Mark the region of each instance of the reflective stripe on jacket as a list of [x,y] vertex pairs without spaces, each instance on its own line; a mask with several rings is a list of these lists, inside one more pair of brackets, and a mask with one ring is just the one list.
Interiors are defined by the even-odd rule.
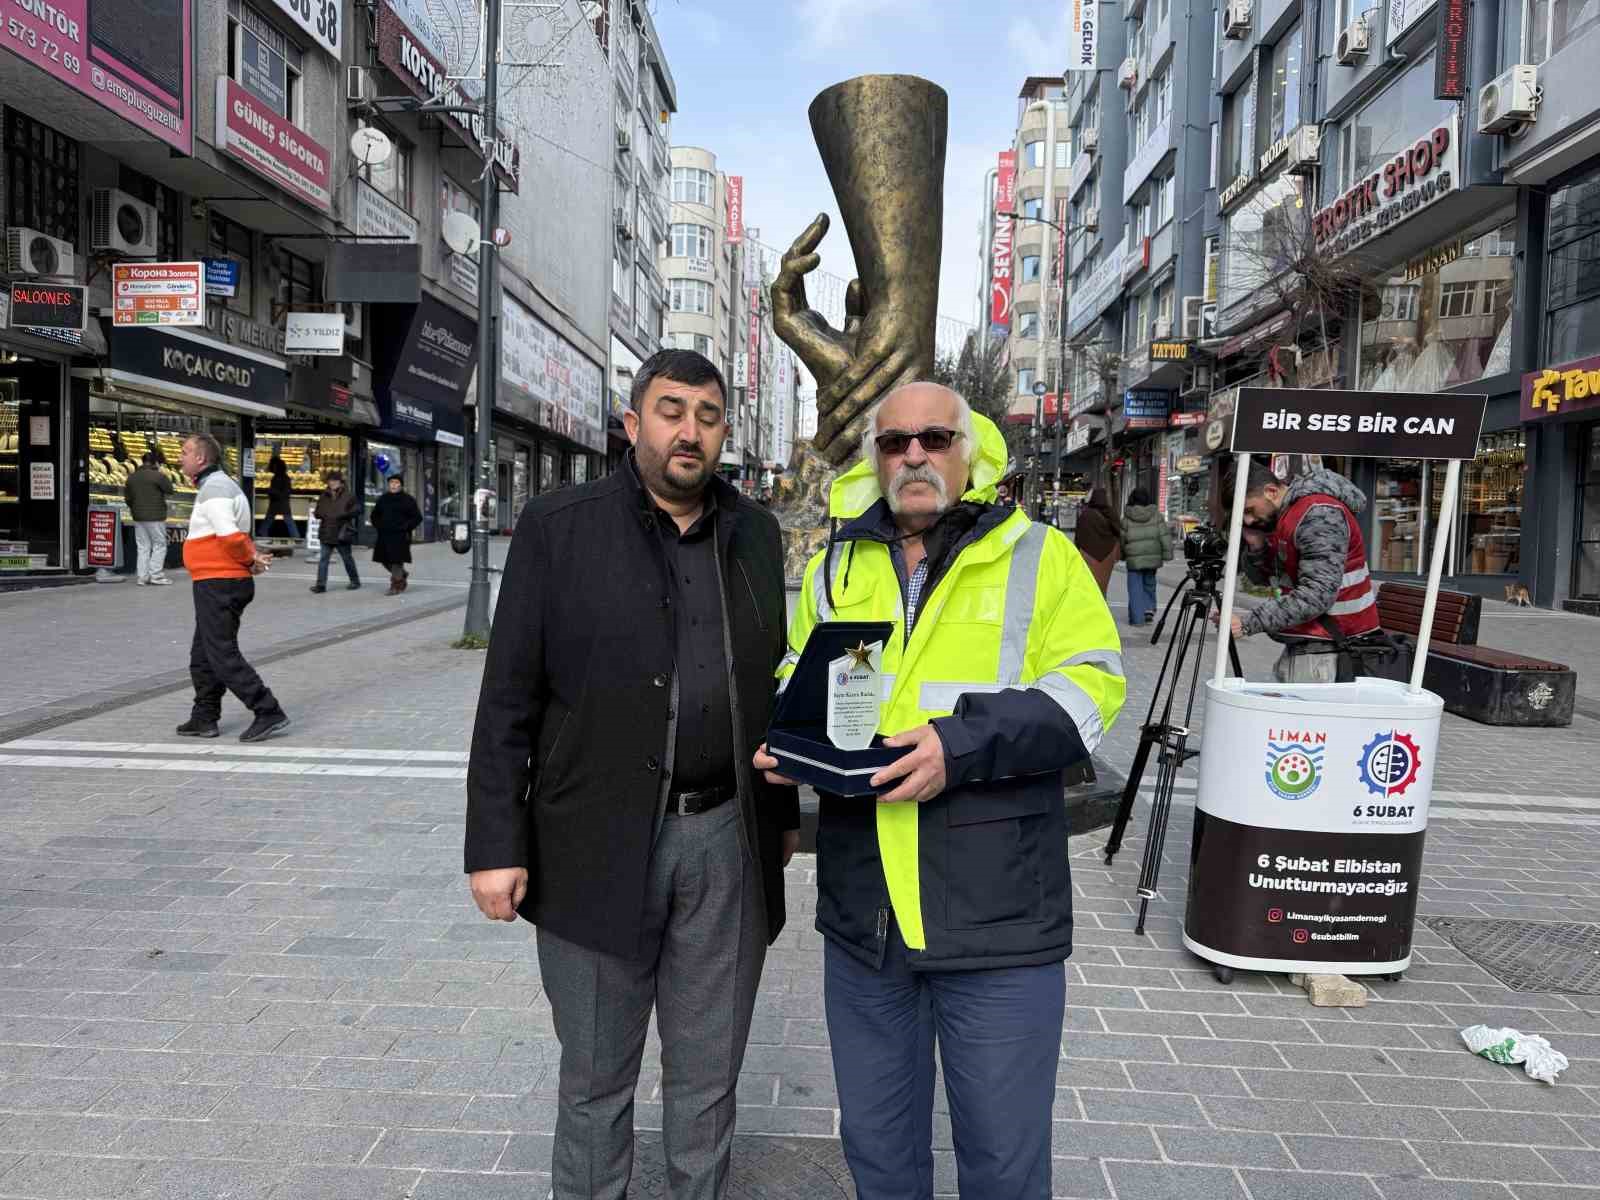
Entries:
[[[1071,896],[1061,772],[1092,753],[1124,703],[1125,685],[1116,626],[1089,568],[1065,536],[1013,509],[987,508],[923,601],[908,638],[900,580],[889,548],[875,529],[888,519],[871,465],[862,462],[835,482],[831,514],[851,521],[835,535],[833,552],[817,554],[808,565],[779,678],[786,681],[814,625],[827,619],[886,621],[895,625],[883,655],[884,693],[879,730],[887,736],[933,721],[946,749],[947,790],[924,805],[880,804],[869,798],[823,797],[818,832],[818,929],[866,961],[880,961],[890,911],[921,969],[996,967],[1059,960],[1071,952]],[[966,500],[989,505],[1004,462],[1004,444],[992,423],[975,416],[980,446]]]

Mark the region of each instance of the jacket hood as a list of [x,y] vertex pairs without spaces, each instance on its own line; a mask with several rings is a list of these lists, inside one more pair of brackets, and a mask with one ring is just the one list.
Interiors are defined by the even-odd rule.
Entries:
[[[977,443],[970,466],[969,487],[959,499],[991,504],[996,500],[998,482],[1004,475],[1007,462],[1007,452],[1003,436],[996,425],[986,417],[974,413],[971,418]],[[861,516],[883,495],[874,465],[864,454],[855,465],[836,479],[830,489],[829,517],[846,520]]]
[[1319,468],[1298,477],[1291,481],[1283,503],[1284,508],[1307,496],[1317,494],[1331,495],[1346,505],[1354,513],[1359,514],[1367,507],[1367,498],[1357,487],[1344,477],[1332,471]]
[[1156,521],[1160,519],[1159,510],[1153,505],[1129,505],[1124,509],[1123,522],[1143,523]]

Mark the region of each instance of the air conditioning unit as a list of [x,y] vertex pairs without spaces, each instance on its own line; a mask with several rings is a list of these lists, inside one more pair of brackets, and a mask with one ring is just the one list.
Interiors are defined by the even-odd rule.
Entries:
[[1308,125],[1300,128],[1292,140],[1288,151],[1284,170],[1289,173],[1299,175],[1307,174],[1318,165],[1320,154],[1320,126]]
[[1367,22],[1364,16],[1358,18],[1339,33],[1336,45],[1336,57],[1341,64],[1349,66],[1359,65],[1369,52],[1370,36]]
[[1097,232],[1099,228],[1100,212],[1098,207],[1092,206],[1084,209],[1080,228],[1087,232]]
[[628,211],[620,207],[614,210],[614,224],[617,235],[624,241],[632,241],[634,234]]
[[1481,88],[1478,97],[1478,131],[1485,134],[1502,132],[1522,123],[1533,120],[1540,100],[1540,91],[1537,80],[1537,67],[1519,63],[1511,67],[1494,80]]
[[71,278],[75,273],[75,256],[72,244],[25,227],[9,227],[6,232],[6,264],[9,274],[53,278]]
[[364,304],[360,302],[352,302],[341,305],[345,319],[345,339],[359,342],[362,336],[364,320]]
[[1138,66],[1135,58],[1129,57],[1123,60],[1118,69],[1118,83],[1121,88],[1131,89],[1136,86],[1138,78]]
[[359,66],[349,66],[346,70],[346,101],[351,104],[361,104],[375,99],[375,90],[369,69]]
[[1186,339],[1204,339],[1213,336],[1216,321],[1217,305],[1213,302],[1207,302],[1201,294],[1183,297],[1182,337]]
[[1098,150],[1099,132],[1098,128],[1092,127],[1081,130],[1080,135],[1080,149],[1086,153],[1094,153]]
[[1226,38],[1235,40],[1247,38],[1251,32],[1252,9],[1251,0],[1228,0],[1225,12],[1224,34]]
[[1182,388],[1182,394],[1187,395],[1211,390],[1213,383],[1213,369],[1210,363],[1195,363],[1186,376]]
[[1171,319],[1158,319],[1153,322],[1153,337],[1158,340],[1171,338],[1173,334],[1173,325]]
[[126,257],[155,258],[157,251],[157,213],[154,206],[114,188],[96,188],[92,194],[90,249],[97,251],[110,251]]
[[631,135],[629,131],[624,129],[616,129],[616,146],[619,151],[628,151],[631,147]]

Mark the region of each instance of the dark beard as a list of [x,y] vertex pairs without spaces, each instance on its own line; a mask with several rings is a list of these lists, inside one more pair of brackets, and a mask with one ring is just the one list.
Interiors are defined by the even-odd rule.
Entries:
[[641,445],[636,447],[636,458],[641,478],[649,490],[663,498],[676,501],[686,501],[698,498],[704,491],[712,469],[703,458],[700,463],[701,474],[693,484],[683,484],[668,473],[668,466],[671,460],[670,452],[665,458],[658,458],[653,451]]

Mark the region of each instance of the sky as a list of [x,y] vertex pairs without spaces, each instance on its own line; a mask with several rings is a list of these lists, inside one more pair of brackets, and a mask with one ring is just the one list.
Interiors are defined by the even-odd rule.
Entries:
[[849,279],[853,274],[850,250],[809,126],[806,109],[825,87],[864,73],[916,74],[942,86],[949,94],[949,129],[944,195],[944,225],[939,314],[972,324],[975,316],[982,195],[985,174],[1014,137],[1018,93],[1027,75],[1059,75],[1067,53],[1067,4],[1037,4],[1038,14],[1011,0],[654,0],[653,15],[679,98],[671,135],[672,145],[702,147],[716,153],[720,171],[745,177],[746,224],[760,229],[763,243],[785,249],[820,211],[829,213],[833,224],[821,247],[821,270]]

